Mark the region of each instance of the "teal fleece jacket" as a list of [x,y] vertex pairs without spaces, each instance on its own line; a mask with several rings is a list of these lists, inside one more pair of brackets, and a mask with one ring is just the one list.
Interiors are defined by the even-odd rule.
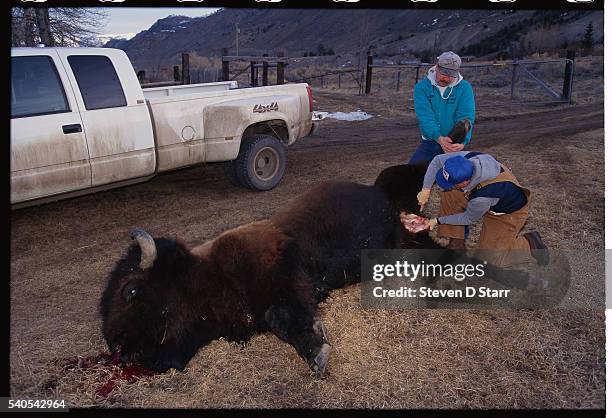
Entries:
[[472,86],[460,76],[458,80],[445,88],[436,85],[434,69],[431,67],[426,78],[417,83],[414,89],[414,106],[423,140],[428,140],[436,142],[439,137],[448,135],[456,123],[467,118],[471,121],[472,127],[463,142],[464,146],[470,142],[475,120],[475,102]]

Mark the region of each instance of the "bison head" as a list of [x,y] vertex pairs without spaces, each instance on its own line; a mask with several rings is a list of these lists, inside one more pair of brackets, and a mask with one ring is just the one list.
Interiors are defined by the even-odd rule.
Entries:
[[[194,267],[201,261],[188,250],[184,244],[175,240],[160,238],[154,239],[143,230],[137,229],[131,234],[138,244],[132,244],[127,253],[115,266],[111,273],[100,303],[100,312],[102,319],[102,332],[109,349],[113,352],[119,351],[123,361],[139,363],[157,372],[163,372],[171,368],[181,371],[201,346],[212,339],[204,326],[205,314],[198,304],[200,300],[190,285]],[[186,304],[187,300],[197,303]]]

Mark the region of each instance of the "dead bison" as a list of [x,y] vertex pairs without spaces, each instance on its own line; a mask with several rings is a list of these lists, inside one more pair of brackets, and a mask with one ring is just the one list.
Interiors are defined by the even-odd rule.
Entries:
[[138,362],[160,373],[171,368],[182,370],[201,347],[220,337],[237,342],[248,341],[254,334],[270,331],[293,346],[315,373],[323,375],[331,352],[324,326],[316,317],[317,305],[330,290],[360,281],[360,250],[365,249],[399,248],[404,241],[417,248],[433,248],[437,245],[425,234],[409,236],[400,223],[399,210],[418,213],[416,195],[421,188],[425,166],[392,166],[381,173],[373,186],[344,182],[326,182],[303,194],[268,220],[255,222],[229,230],[215,239],[191,249],[182,242],[165,238],[153,238],[143,230],[134,230],[133,237],[136,241],[112,271],[100,304],[104,337],[112,352],[120,351],[123,360]]

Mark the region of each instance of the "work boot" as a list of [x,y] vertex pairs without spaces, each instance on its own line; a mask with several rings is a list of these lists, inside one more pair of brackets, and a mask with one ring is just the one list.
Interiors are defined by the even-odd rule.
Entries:
[[538,265],[548,265],[550,257],[549,252],[547,247],[544,243],[540,234],[536,231],[531,231],[533,232],[528,232],[523,235],[527,240],[530,246],[531,254],[537,261]]
[[466,250],[465,240],[463,239],[451,238],[449,243],[447,247],[446,248],[451,250],[464,251]]

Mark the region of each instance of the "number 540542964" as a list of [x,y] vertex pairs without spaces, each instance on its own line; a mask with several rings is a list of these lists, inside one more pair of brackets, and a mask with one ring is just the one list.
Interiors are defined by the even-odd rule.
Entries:
[[65,400],[54,400],[48,399],[44,400],[20,399],[8,399],[8,409],[65,409],[66,405]]

